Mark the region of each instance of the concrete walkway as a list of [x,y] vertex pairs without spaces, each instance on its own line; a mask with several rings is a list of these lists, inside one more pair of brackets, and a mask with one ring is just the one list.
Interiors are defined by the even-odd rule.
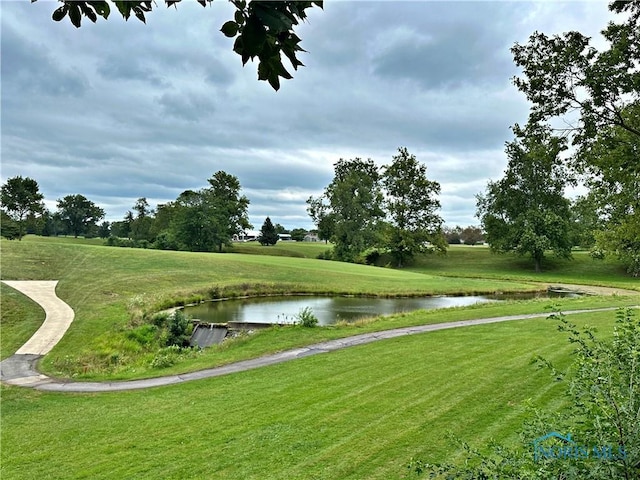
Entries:
[[8,384],[26,386],[37,385],[50,379],[36,371],[35,365],[39,359],[48,353],[60,340],[64,335],[74,319],[74,312],[69,305],[64,302],[57,296],[55,291],[58,281],[4,281],[4,283],[27,296],[39,304],[45,312],[45,319],[42,325],[24,345],[18,349],[13,356],[0,363],[0,380]]
[[[148,379],[114,382],[78,382],[50,378],[37,372],[36,365],[38,361],[62,336],[73,319],[73,311],[58,298],[51,299],[51,291],[55,297],[55,282],[32,282],[41,284],[50,283],[54,285],[29,288],[22,285],[30,282],[4,282],[14,288],[18,289],[42,305],[47,313],[45,323],[32,338],[15,355],[0,362],[0,380],[7,384],[33,388],[46,391],[67,392],[109,392],[149,388],[220,376],[276,364],[301,358],[386,339],[446,329],[494,323],[547,317],[549,313],[506,316],[401,328],[358,335],[324,342],[209,369],[188,373]],[[617,307],[562,312],[566,315],[594,312],[615,311]],[[44,330],[45,324],[51,319],[50,325],[58,325],[60,329]],[[55,342],[45,341],[45,332],[49,332]],[[66,309],[61,308],[59,303],[64,304]],[[56,309],[50,311],[49,305]]]

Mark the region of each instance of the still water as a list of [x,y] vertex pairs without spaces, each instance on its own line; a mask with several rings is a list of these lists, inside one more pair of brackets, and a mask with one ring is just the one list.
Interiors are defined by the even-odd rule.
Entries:
[[530,298],[550,295],[545,292],[540,294],[495,295],[479,296],[449,296],[398,298],[380,298],[329,296],[299,296],[263,297],[207,302],[194,306],[185,307],[184,312],[194,318],[209,323],[224,323],[233,322],[270,324],[275,323],[286,324],[295,323],[297,314],[307,306],[318,319],[320,325],[330,325],[340,321],[353,321],[361,318],[382,315],[387,315],[421,309],[430,309],[465,306],[516,298]]

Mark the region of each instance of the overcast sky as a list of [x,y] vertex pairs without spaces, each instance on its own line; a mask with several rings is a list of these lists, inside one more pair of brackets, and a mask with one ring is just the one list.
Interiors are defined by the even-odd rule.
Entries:
[[388,163],[401,145],[426,164],[429,178],[441,183],[441,215],[448,226],[477,224],[474,195],[484,190],[488,179],[499,180],[505,167],[504,142],[512,139],[509,125],[525,122],[529,106],[510,81],[517,72],[508,49],[516,42],[524,43],[535,30],[550,34],[574,30],[597,37],[609,17],[606,1],[494,2],[389,2],[326,1],[324,10],[310,8],[308,22],[299,28],[305,65],[275,93],[266,82],[258,82],[255,63],[244,67],[219,29],[233,15],[230,3],[217,0],[207,9],[189,1],[168,10],[160,0],[145,25],[133,18],[126,23],[113,8],[111,19],[93,24],[86,19],[78,30],[66,19],[58,24],[50,19],[56,2],[0,1],[2,28],[1,180],[20,175],[36,179],[51,211],[59,197],[80,193],[107,210],[107,220],[121,220],[139,197],[146,197],[152,206],[175,199],[183,190],[203,188],[214,172],[223,170],[238,177],[250,204],[250,220],[258,229],[266,216],[288,228],[312,227],[304,201],[311,195],[318,195],[333,177],[333,164],[341,158],[373,158],[380,166]]

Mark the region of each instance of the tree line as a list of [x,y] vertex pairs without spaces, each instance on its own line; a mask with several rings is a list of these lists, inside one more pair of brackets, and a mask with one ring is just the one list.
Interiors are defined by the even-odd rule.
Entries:
[[110,223],[103,220],[106,212],[81,194],[69,195],[57,200],[57,211],[51,212],[46,209],[43,202],[44,198],[35,180],[19,176],[8,179],[1,189],[2,237],[21,239],[27,232],[45,235],[66,235],[108,238],[109,245],[150,247],[164,249],[203,251],[222,250],[223,246],[230,244],[233,236],[251,227],[248,218],[249,199],[239,193],[241,188],[238,178],[220,170],[208,179],[208,186],[199,190],[185,190],[174,201],[158,205],[154,212],[145,197],[139,198],[123,220]]
[[[105,211],[81,194],[69,195],[57,200],[57,211],[51,212],[45,208],[43,195],[36,180],[20,176],[9,178],[1,188],[2,237],[19,240],[28,233],[46,236],[71,235],[78,237],[93,238],[98,237],[106,239],[108,245],[117,246],[197,251],[220,251],[247,230],[253,228],[248,219],[249,199],[240,193],[241,187],[238,178],[223,171],[218,171],[209,179],[207,187],[197,190],[185,190],[174,201],[159,205],[153,210],[146,197],[139,198],[121,221],[104,222]],[[281,225],[272,223],[267,216],[256,240],[264,246],[275,245],[282,234],[288,234],[292,240],[302,241],[309,232],[302,228],[295,228],[290,231]]]

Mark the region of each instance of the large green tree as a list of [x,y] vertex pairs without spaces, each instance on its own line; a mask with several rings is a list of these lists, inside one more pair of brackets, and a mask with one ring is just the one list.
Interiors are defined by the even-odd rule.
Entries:
[[523,74],[513,81],[532,104],[531,121],[544,121],[558,117],[562,118],[566,127],[564,132],[576,147],[570,163],[575,170],[585,175],[585,182],[591,191],[584,202],[595,206],[596,218],[586,219],[590,223],[601,223],[602,227],[592,235],[582,235],[582,240],[597,241],[597,250],[600,254],[615,253],[624,260],[630,273],[640,276],[640,214],[638,210],[638,151],[640,140],[640,1],[613,1],[608,8],[621,15],[614,21],[610,22],[602,32],[607,43],[605,48],[598,50],[591,45],[591,39],[578,32],[569,32],[562,35],[548,36],[536,31],[525,45],[516,44],[512,49],[516,64],[522,68]]
[[557,256],[568,258],[571,254],[570,227],[570,202],[563,195],[567,177],[566,170],[559,154],[566,149],[565,139],[552,135],[549,127],[530,123],[523,129],[516,124],[513,128],[516,139],[506,144],[506,153],[509,159],[507,169],[503,178],[495,182],[489,182],[485,194],[477,197],[478,216],[486,233],[486,238],[492,250],[499,252],[516,252],[523,255],[529,254],[534,261],[536,273],[540,271],[545,252],[551,249]]
[[176,200],[170,204],[171,214],[169,231],[171,237],[180,248],[192,251],[211,251],[215,246],[214,242],[216,225],[211,206],[203,191],[188,190],[181,193]]
[[[613,253],[624,261],[630,274],[640,277],[640,136],[616,125],[601,129],[594,142],[582,151],[582,157],[587,173],[587,185],[590,189],[588,199],[601,221],[601,227],[595,231],[596,247],[599,251]],[[629,106],[622,113],[629,123],[640,127],[640,101]]]
[[[2,208],[8,218],[3,223],[2,228],[6,234],[13,238],[21,239],[24,235],[25,229],[25,221],[29,215],[36,215],[44,213],[43,195],[39,190],[37,181],[28,177],[17,176],[8,179],[4,185],[0,188],[0,196],[2,204]],[[15,223],[15,227],[7,223],[9,219]]]
[[96,223],[105,217],[105,211],[87,198],[80,194],[68,195],[57,201],[58,212],[61,220],[67,226],[67,231],[77,237],[81,235],[89,233],[92,229],[96,228]]
[[441,207],[437,196],[440,192],[440,183],[427,179],[427,170],[424,164],[419,163],[415,156],[409,153],[406,148],[401,147],[390,165],[384,167],[382,178],[385,196],[385,204],[388,222],[388,229],[386,244],[396,263],[400,267],[417,253],[425,250],[427,244],[440,251],[446,251],[446,243],[442,230],[443,219],[435,212]]
[[214,242],[220,252],[224,245],[231,245],[233,236],[241,233],[246,229],[253,228],[248,219],[248,207],[250,203],[247,197],[240,194],[241,186],[238,178],[223,171],[218,171],[208,180],[210,187],[204,192],[207,199],[213,206],[213,215],[217,224],[214,236]]
[[334,180],[326,187],[324,195],[328,203],[333,223],[333,232],[330,240],[334,243],[334,255],[338,260],[353,262],[365,249],[377,245],[380,239],[380,223],[384,216],[382,191],[380,183],[380,175],[377,167],[371,159],[365,160],[357,158],[348,160],[341,159],[334,165],[335,171]]
[[[283,63],[283,57],[287,58],[294,70],[303,65],[297,54],[304,51],[300,46],[301,39],[297,36],[294,30],[296,26],[307,18],[307,9],[316,6],[322,8],[323,1],[263,1],[229,0],[235,8],[233,18],[222,24],[221,31],[226,37],[235,38],[233,49],[241,58],[244,66],[250,59],[258,58],[258,79],[267,81],[277,91],[280,86],[280,78],[291,79],[291,75]],[[151,0],[61,0],[62,5],[53,12],[52,19],[61,22],[66,16],[75,27],[81,26],[84,17],[95,23],[99,17],[108,19],[113,5],[126,21],[132,16],[146,23],[146,16],[157,4]],[[165,0],[167,7],[176,6],[181,0]],[[205,6],[214,0],[196,0],[200,5]]]

